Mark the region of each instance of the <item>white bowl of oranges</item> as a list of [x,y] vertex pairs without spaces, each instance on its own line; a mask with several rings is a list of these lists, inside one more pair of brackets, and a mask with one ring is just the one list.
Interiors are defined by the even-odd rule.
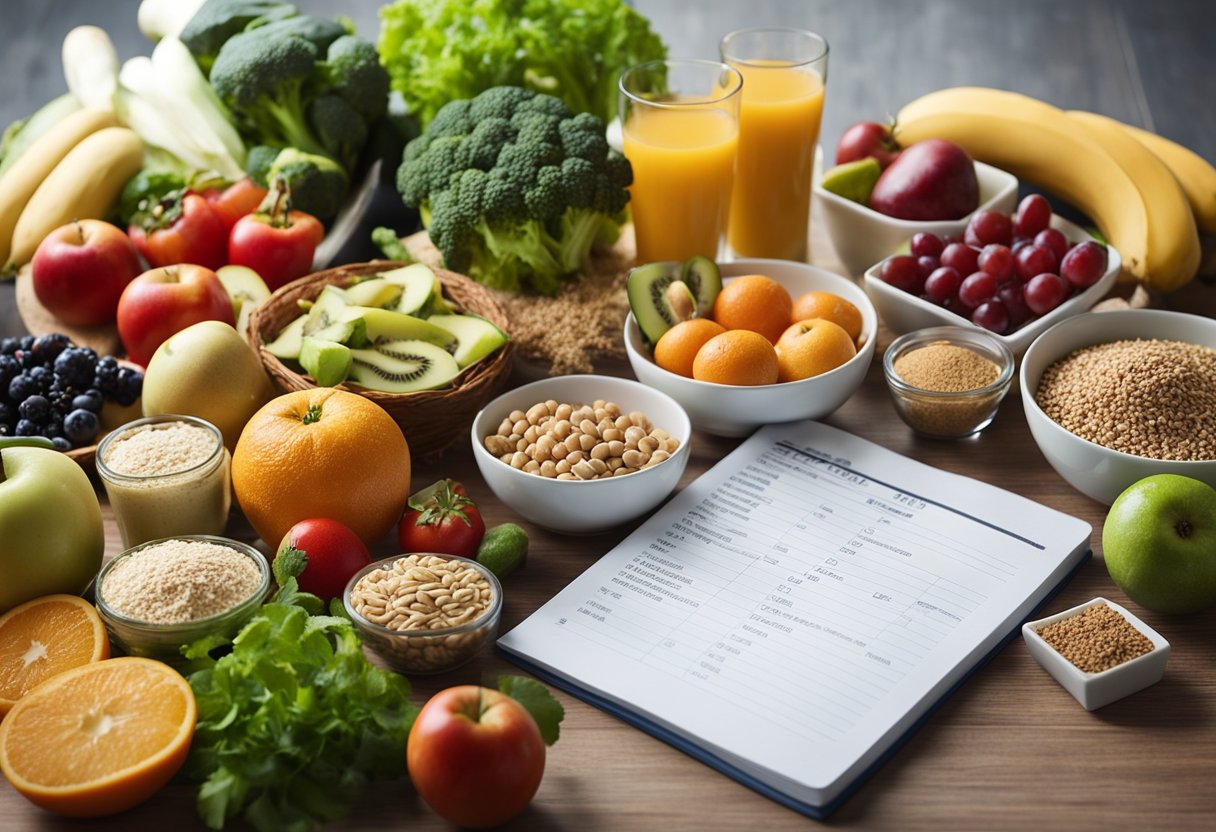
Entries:
[[[637,380],[670,395],[686,409],[695,428],[721,436],[745,436],[763,424],[823,418],[841,406],[861,384],[874,355],[878,321],[876,310],[863,290],[848,279],[807,264],[784,260],[743,259],[714,266],[702,257],[688,263],[651,264],[634,270],[630,277],[631,312],[625,321],[623,342]],[[646,335],[638,322],[638,313],[646,317]],[[681,306],[683,294],[696,311]],[[661,308],[657,319],[650,309],[652,304]]]

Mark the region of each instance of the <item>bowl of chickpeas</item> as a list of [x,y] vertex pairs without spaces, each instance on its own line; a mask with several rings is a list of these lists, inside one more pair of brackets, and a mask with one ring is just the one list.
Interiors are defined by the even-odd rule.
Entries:
[[669,395],[631,380],[601,375],[573,375],[548,378],[514,389],[491,401],[475,418],[470,435],[476,463],[488,486],[503,503],[532,523],[559,533],[592,535],[637,519],[661,504],[675,489],[688,461],[691,424],[686,411]]

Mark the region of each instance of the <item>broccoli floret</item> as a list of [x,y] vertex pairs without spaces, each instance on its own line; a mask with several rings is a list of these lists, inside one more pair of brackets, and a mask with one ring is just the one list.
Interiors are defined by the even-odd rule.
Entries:
[[365,123],[369,125],[386,114],[388,104],[389,84],[389,75],[380,62],[375,47],[369,42],[353,35],[344,35],[329,45],[323,70],[329,86],[328,94],[340,96],[360,115]]
[[299,37],[311,43],[317,50],[319,56],[324,56],[332,44],[342,37],[350,34],[347,26],[340,22],[306,15],[298,15],[278,20],[259,19],[250,24],[246,32],[259,30],[263,36],[275,38],[290,37]]
[[178,37],[189,49],[205,73],[209,71],[222,45],[229,39],[256,21],[272,21],[291,17],[297,14],[295,6],[275,0],[206,0],[182,30]]
[[314,100],[309,108],[309,122],[321,144],[329,155],[337,160],[348,169],[352,169],[357,161],[359,153],[367,139],[367,124],[356,110],[343,98],[333,94],[325,94]]
[[293,147],[287,147],[279,153],[266,173],[268,182],[279,176],[284,177],[290,189],[293,208],[311,214],[324,222],[331,220],[338,212],[345,198],[350,183],[344,169],[327,156],[304,153]]
[[406,146],[398,173],[398,187],[407,206],[417,207],[448,268],[464,272],[490,286],[515,290],[525,286],[541,292],[556,292],[562,278],[585,269],[593,244],[615,241],[623,217],[633,173],[626,159],[606,146],[603,122],[591,115],[573,116],[560,100],[517,87],[498,87],[471,99],[452,102],[441,109],[423,134]]
[[269,188],[269,170],[283,148],[265,145],[258,145],[248,149],[245,162],[245,170],[255,183],[264,188]]

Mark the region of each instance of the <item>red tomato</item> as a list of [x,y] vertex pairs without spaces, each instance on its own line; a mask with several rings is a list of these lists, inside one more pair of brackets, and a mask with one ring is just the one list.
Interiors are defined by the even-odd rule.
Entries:
[[255,211],[267,196],[267,190],[258,185],[249,177],[233,183],[223,190],[214,189],[207,191],[205,196],[215,212],[219,215],[224,224],[225,229],[228,233],[239,219]]
[[292,526],[282,540],[276,555],[283,554],[288,548],[303,551],[308,559],[307,566],[297,579],[300,589],[318,596],[326,601],[341,596],[348,581],[357,571],[371,562],[367,548],[360,538],[347,526],[337,521],[325,518],[315,518],[301,521]]
[[249,267],[260,275],[271,291],[310,272],[316,248],[324,237],[324,228],[318,219],[304,212],[289,210],[290,197],[285,187],[276,182],[272,190],[256,212],[240,218],[232,228],[228,242],[228,260],[230,264]]
[[410,732],[407,745],[407,763],[411,781],[422,799],[443,818],[461,827],[486,828],[501,825],[522,812],[537,791],[544,772],[545,746],[535,721],[522,705],[499,691],[468,685],[449,688],[433,696],[420,711]]
[[398,528],[398,543],[403,552],[429,552],[453,555],[475,559],[479,545],[485,533],[485,524],[474,502],[468,498],[463,486],[446,478],[411,496]]
[[167,200],[158,205],[147,225],[132,224],[127,232],[146,260],[154,267],[160,267],[188,263],[200,265],[213,270],[223,267],[226,261],[226,230],[222,220],[203,196],[188,191],[178,199]]

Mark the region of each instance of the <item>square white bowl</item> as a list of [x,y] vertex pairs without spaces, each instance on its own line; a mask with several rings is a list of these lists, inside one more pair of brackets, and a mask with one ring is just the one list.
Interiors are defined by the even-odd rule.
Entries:
[[[928,221],[903,220],[887,216],[858,203],[823,189],[817,179],[813,191],[820,203],[821,213],[837,255],[850,275],[859,275],[870,266],[894,252],[913,235],[919,232],[961,237],[973,212],[958,220]],[[1016,208],[1018,181],[1012,174],[980,162],[975,162],[979,191],[979,204],[976,211],[989,209],[1010,213]]]
[[[1120,605],[1099,597],[1088,602],[1051,616],[1024,624],[1022,628],[1023,637],[1031,654],[1047,672],[1053,677],[1087,710],[1095,710],[1154,684],[1163,677],[1171,646],[1162,636]],[[1076,615],[1097,604],[1105,604],[1121,615],[1136,629],[1152,642],[1154,648],[1147,653],[1098,673],[1084,672],[1051,646],[1038,633],[1038,629]]]
[[[885,325],[897,334],[934,326],[977,326],[968,319],[922,298],[888,284],[879,276],[885,256],[866,270],[864,277],[865,288]],[[996,336],[1019,358],[1038,336],[1059,321],[1088,310],[1107,294],[1117,279],[1122,267],[1122,260],[1116,249],[1108,245],[1108,267],[1103,276],[1093,285],[1066,300],[1059,306],[1047,314],[1030,321],[1011,333]],[[1081,227],[1059,216],[1053,216],[1051,226],[1061,231],[1072,244],[1092,239]]]

